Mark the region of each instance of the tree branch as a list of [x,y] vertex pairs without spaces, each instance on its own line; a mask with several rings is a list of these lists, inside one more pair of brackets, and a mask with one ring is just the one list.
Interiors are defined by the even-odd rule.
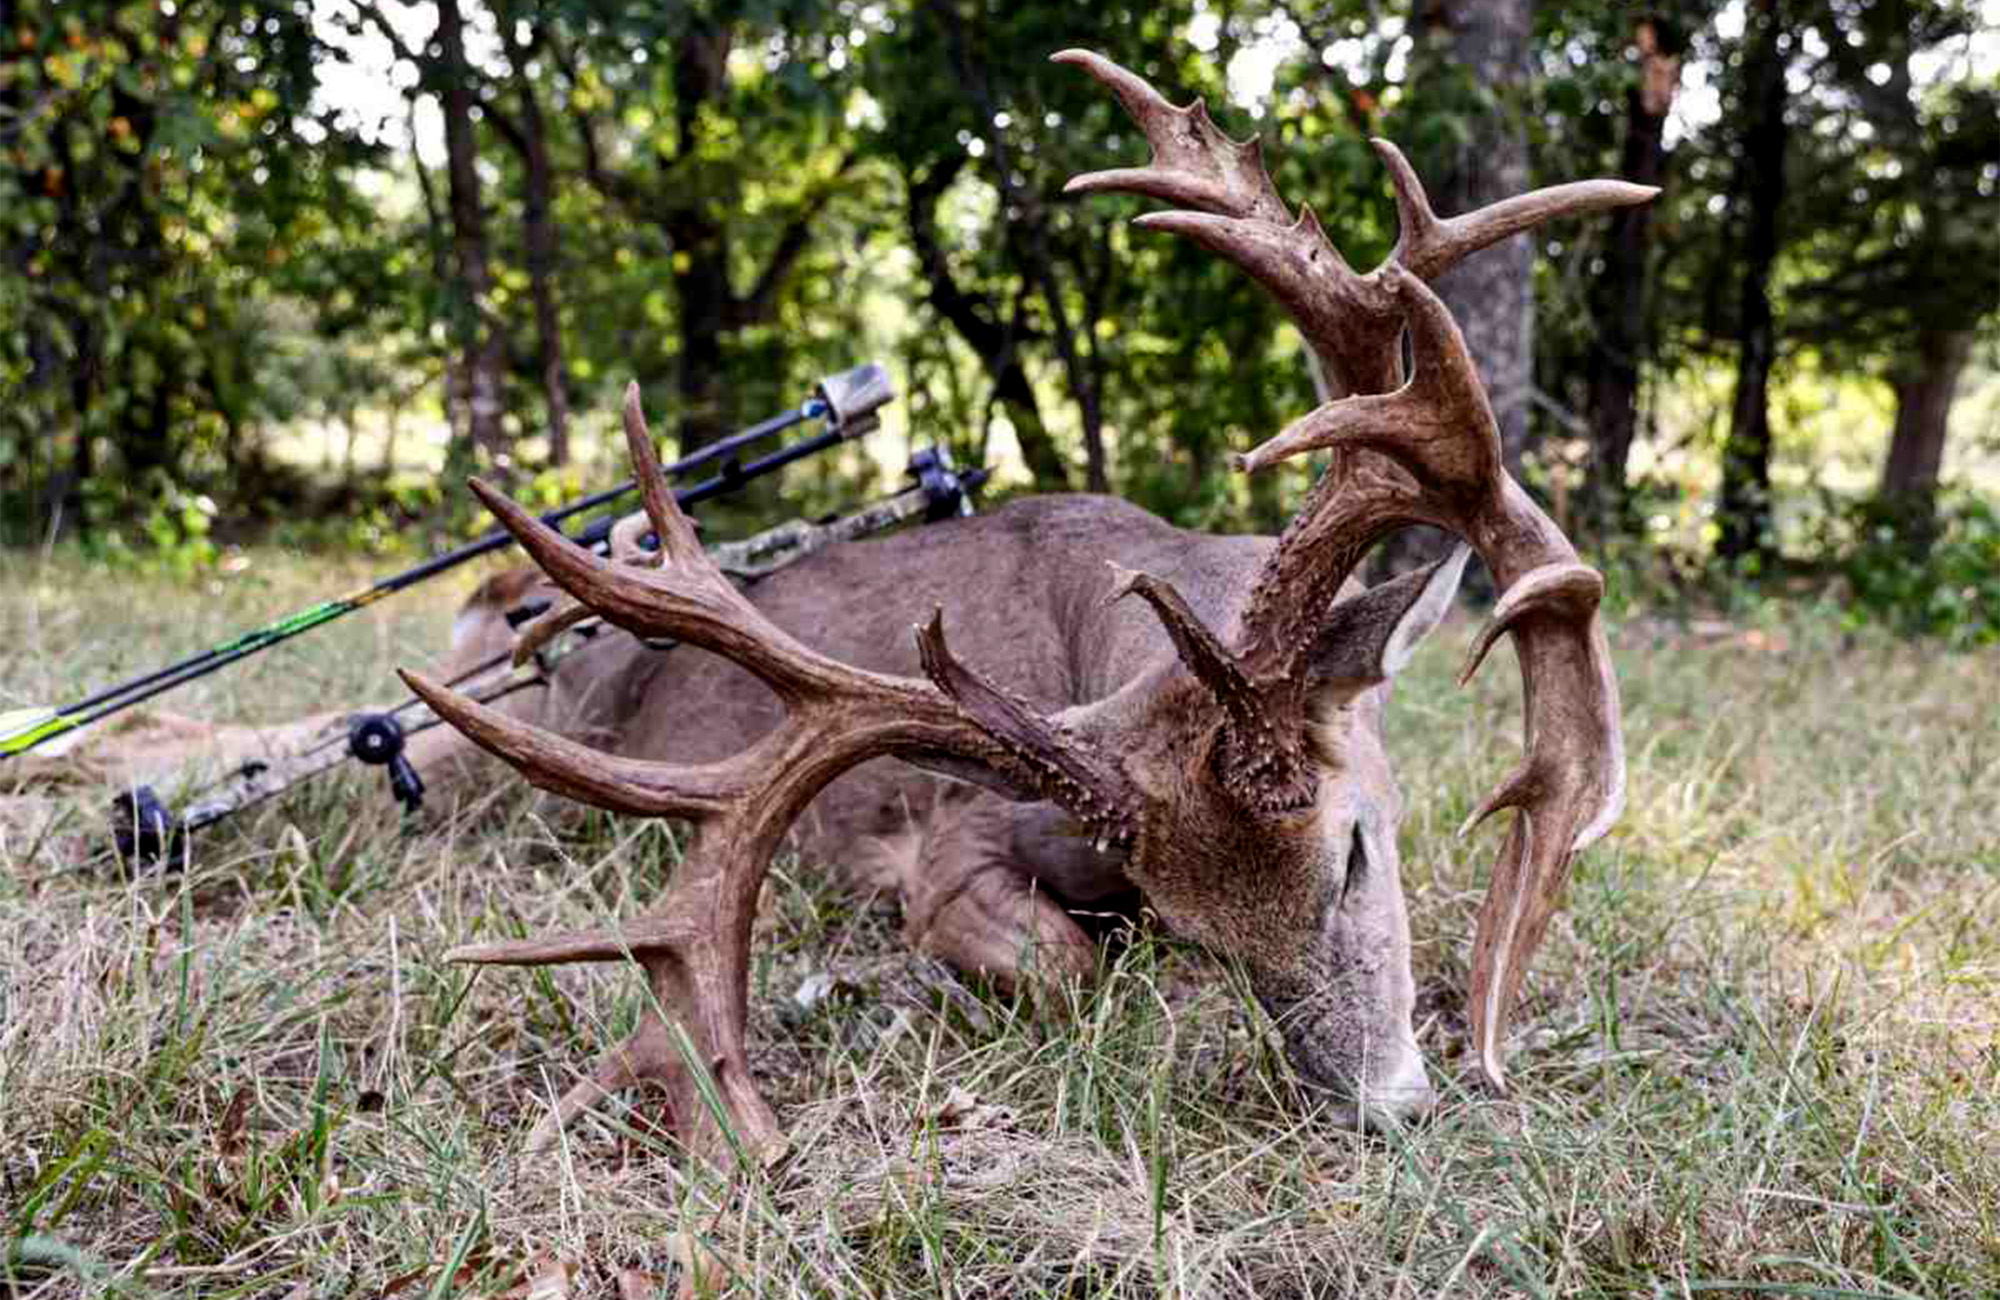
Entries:
[[850,152],[843,155],[832,177],[813,191],[784,230],[771,256],[748,293],[733,298],[728,311],[728,323],[733,328],[768,322],[774,312],[778,294],[800,258],[811,245],[815,225],[838,189],[838,182],[850,171],[855,155]]
[[956,178],[963,165],[963,155],[955,155],[909,185],[906,216],[912,242],[924,274],[929,304],[945,318],[975,352],[992,361],[1011,349],[1007,331],[995,320],[990,300],[965,290],[956,282],[936,232],[935,204]]

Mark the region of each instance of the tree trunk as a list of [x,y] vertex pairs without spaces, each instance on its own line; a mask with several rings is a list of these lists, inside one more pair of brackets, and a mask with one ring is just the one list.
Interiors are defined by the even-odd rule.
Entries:
[[692,214],[671,224],[675,249],[674,274],[678,303],[679,354],[676,375],[676,390],[680,408],[679,451],[683,456],[726,435],[731,427],[724,376],[724,341],[730,296],[726,265],[727,240],[712,223]]
[[[1498,95],[1501,110],[1476,123],[1465,146],[1451,157],[1432,161],[1433,203],[1442,215],[1452,215],[1527,192],[1530,187],[1526,136],[1510,100],[1527,78],[1533,0],[1430,0],[1420,11],[1420,21],[1477,83]],[[1528,447],[1533,355],[1533,244],[1525,233],[1504,241],[1439,277],[1434,287],[1457,321],[1492,402],[1508,469],[1517,474]]]
[[1080,364],[1090,396],[1084,426],[1087,484],[1091,491],[1111,493],[1102,423],[1102,402],[1108,372],[1097,334],[1099,323],[1104,319],[1103,302],[1113,264],[1110,242],[1111,225],[1101,224],[1094,267],[1089,247],[1079,242],[1072,260],[1077,273],[1082,311],[1077,333],[1086,350]]
[[[88,540],[91,535],[86,489],[95,472],[94,438],[97,397],[101,376],[100,348],[94,322],[87,314],[79,313],[72,320],[72,346],[74,350],[70,376],[70,397],[75,436],[68,467],[49,481],[45,503],[51,541],[60,534],[60,527],[65,521],[78,540]],[[52,467],[58,458],[52,429],[50,458]]]
[[1717,555],[1731,562],[1753,557],[1764,563],[1775,557],[1770,489],[1771,436],[1768,394],[1770,375],[1776,356],[1776,330],[1769,295],[1769,280],[1779,247],[1779,211],[1785,197],[1785,110],[1787,61],[1779,43],[1782,32],[1777,0],[1759,0],[1749,16],[1750,32],[1741,110],[1745,116],[1743,142],[1735,188],[1747,226],[1740,285],[1738,375],[1729,431],[1723,450]]
[[[1046,253],[1046,241],[1037,233],[1031,240],[1037,247],[1028,260],[1047,315],[1055,347],[1072,395],[1078,406],[1086,455],[1086,490],[1104,494],[1110,491],[1102,429],[1101,392],[1078,346],[1062,297],[1062,290]],[[1039,442],[1052,454],[1054,446],[1044,431]]]
[[1959,378],[1970,357],[1975,334],[1968,330],[1926,330],[1918,336],[1916,350],[1892,378],[1898,408],[1878,493],[1882,501],[1909,520],[1911,544],[1920,550],[1928,548],[1935,516],[1936,494],[1947,436],[1948,416]]
[[520,142],[525,174],[524,243],[534,311],[540,369],[547,411],[550,465],[561,466],[568,462],[566,374],[554,277],[556,261],[555,234],[551,215],[553,183],[547,148],[546,127],[534,83],[525,71],[533,49],[514,40],[512,31],[507,34],[510,74],[520,101]]
[[[67,365],[70,412],[74,430],[74,443],[68,468],[49,480],[45,505],[51,537],[59,534],[61,524],[66,520],[79,540],[90,536],[87,487],[96,470],[95,439],[102,418],[98,398],[104,386],[104,340],[88,304],[66,301],[68,294],[48,299],[55,315],[67,317],[71,354]],[[94,273],[80,235],[58,243],[69,279],[78,286],[89,286],[92,299],[102,302],[103,283],[93,281]],[[59,230],[82,232],[80,191],[74,183],[62,186],[57,197]],[[64,177],[75,174],[66,129],[57,129],[50,138]],[[51,428],[51,464],[56,463],[55,429]]]
[[[724,375],[724,335],[729,329],[734,295],[729,280],[731,244],[726,227],[711,216],[717,196],[683,192],[661,221],[673,244],[672,267],[678,305],[679,353],[676,384],[680,407],[680,453],[686,454],[725,435],[731,426]],[[689,29],[676,44],[672,71],[678,158],[687,166],[696,166],[702,152],[702,109],[726,93],[730,32],[690,14]]]
[[[1589,366],[1592,451],[1584,487],[1585,505],[1600,531],[1627,530],[1627,462],[1637,426],[1640,373],[1652,344],[1649,325],[1648,260],[1654,203],[1617,208],[1611,216],[1605,268],[1592,284],[1592,314],[1596,329]],[[1638,22],[1634,38],[1640,54],[1637,83],[1627,91],[1627,117],[1620,172],[1625,180],[1658,187],[1665,178],[1664,127],[1677,89],[1681,47],[1680,37],[1656,16]]]
[[994,398],[1003,407],[1014,430],[1024,463],[1028,468],[1036,489],[1042,491],[1061,491],[1069,488],[1068,469],[1048,429],[1019,353],[1013,350],[999,361],[997,373],[990,362],[988,368],[994,375]]
[[490,314],[491,277],[472,111],[475,106],[472,74],[465,57],[463,19],[458,0],[438,0],[436,34],[440,50],[438,91],[444,120],[452,236],[458,297],[456,329],[463,355],[458,396],[462,410],[460,422],[473,447],[485,452],[493,468],[504,469],[506,448],[502,422],[504,347]]

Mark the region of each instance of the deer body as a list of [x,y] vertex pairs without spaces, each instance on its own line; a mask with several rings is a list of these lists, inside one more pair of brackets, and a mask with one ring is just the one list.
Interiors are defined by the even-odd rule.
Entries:
[[[1604,584],[1501,466],[1497,426],[1462,337],[1427,282],[1467,256],[1550,218],[1647,200],[1652,191],[1605,180],[1552,187],[1448,219],[1437,217],[1402,154],[1377,141],[1396,191],[1402,235],[1387,262],[1364,276],[1349,267],[1308,208],[1292,211],[1272,186],[1257,143],[1228,140],[1197,103],[1176,108],[1133,73],[1087,51],[1056,55],[1104,83],[1144,132],[1150,163],[1073,178],[1070,192],[1133,191],[1177,205],[1138,224],[1188,237],[1235,262],[1281,302],[1341,393],[1234,461],[1247,472],[1317,449],[1329,462],[1278,539],[1202,538],[1103,497],[1027,502],[951,528],[827,551],[745,597],[709,560],[667,486],[633,386],[625,426],[657,552],[588,556],[489,487],[472,486],[571,602],[528,625],[523,646],[591,611],[631,633],[697,645],[731,662],[665,670],[607,642],[575,685],[553,692],[547,724],[606,732],[621,748],[592,747],[404,675],[438,713],[542,787],[620,812],[691,820],[696,835],[669,893],[647,916],[611,929],[458,949],[457,960],[516,964],[635,959],[649,973],[657,1008],[568,1095],[538,1141],[610,1089],[644,1079],[666,1085],[697,1149],[781,1149],[782,1131],[752,1081],[744,1044],[750,934],[763,873],[798,821],[836,859],[910,809],[926,815],[917,848],[885,857],[917,934],[962,964],[1007,972],[1029,948],[1081,969],[1073,928],[1035,884],[1077,899],[1122,878],[1138,886],[1169,928],[1243,964],[1302,1075],[1345,1096],[1354,1120],[1370,1122],[1426,1108],[1432,1097],[1412,1035],[1408,928],[1394,842],[1400,800],[1380,746],[1383,687],[1448,605],[1467,553],[1370,589],[1352,576],[1372,544],[1407,523],[1443,526],[1480,552],[1502,591],[1465,674],[1506,634],[1524,675],[1525,755],[1473,818],[1514,813],[1477,922],[1467,1006],[1480,1071],[1501,1087],[1505,1019],[1579,850],[1603,834],[1622,808],[1624,774],[1617,690],[1596,608]],[[987,799],[948,799],[871,761],[889,758],[993,792]],[[952,952],[952,934],[987,940]]]

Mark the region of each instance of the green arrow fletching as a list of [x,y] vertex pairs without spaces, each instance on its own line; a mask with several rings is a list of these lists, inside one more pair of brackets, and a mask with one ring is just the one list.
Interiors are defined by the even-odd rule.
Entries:
[[39,707],[0,713],[0,756],[9,755],[28,748],[57,733],[68,730],[77,725],[75,719],[59,714],[53,709]]

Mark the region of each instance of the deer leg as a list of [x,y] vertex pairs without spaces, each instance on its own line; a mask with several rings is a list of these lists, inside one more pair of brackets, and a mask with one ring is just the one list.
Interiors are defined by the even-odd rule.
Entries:
[[905,852],[898,854],[896,882],[904,908],[906,937],[916,949],[939,957],[965,973],[986,978],[1008,992],[1091,981],[1098,965],[1095,945],[1022,861],[1013,855],[1008,825],[1014,808],[985,795],[955,804],[943,802]]

